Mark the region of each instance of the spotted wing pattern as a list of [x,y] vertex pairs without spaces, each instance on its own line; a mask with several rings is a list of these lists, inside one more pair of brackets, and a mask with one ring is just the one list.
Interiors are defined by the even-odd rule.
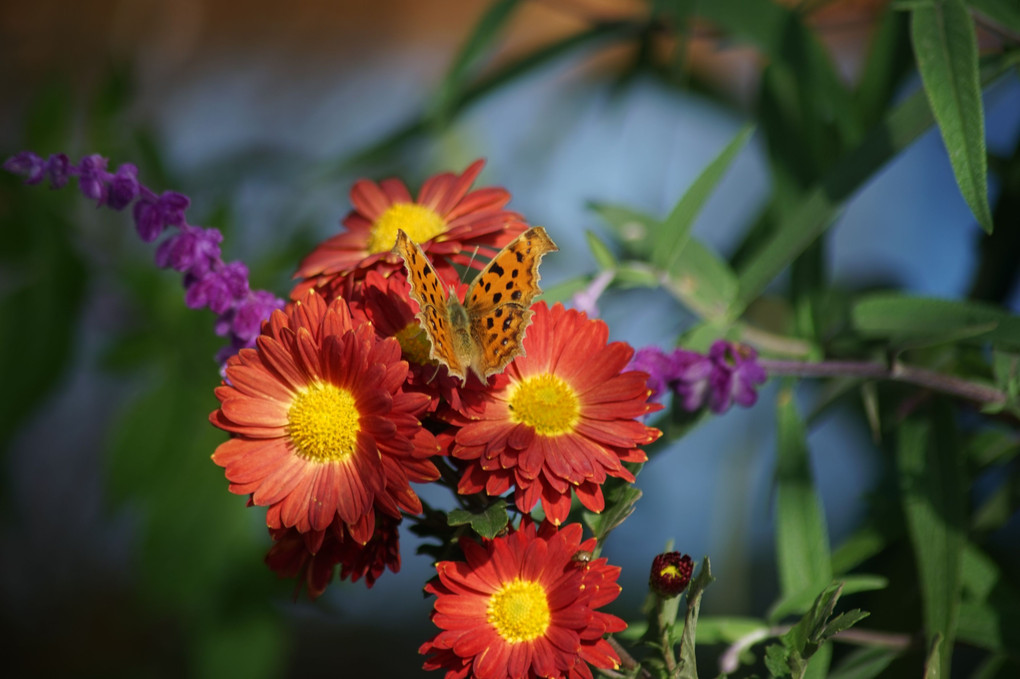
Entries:
[[478,350],[472,358],[470,367],[484,380],[489,376],[501,372],[516,356],[524,354],[522,342],[533,312],[529,308],[534,297],[540,293],[538,267],[544,254],[559,250],[543,227],[532,227],[520,235],[496,255],[477,276],[468,289],[465,302],[472,337]]
[[450,325],[446,291],[434,268],[421,247],[400,230],[393,251],[401,256],[405,264],[412,298],[418,303],[420,310],[417,317],[431,344],[430,358],[439,361],[447,366],[450,374],[464,378],[465,367],[457,356]]

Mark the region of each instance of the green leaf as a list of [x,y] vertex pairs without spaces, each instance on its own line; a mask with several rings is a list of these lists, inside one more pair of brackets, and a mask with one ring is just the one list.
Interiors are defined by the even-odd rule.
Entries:
[[585,234],[588,245],[598,265],[601,270],[613,270],[618,264],[615,256],[606,244],[594,233],[586,230]]
[[[779,638],[779,643],[766,648],[766,663],[772,673],[778,675],[789,674],[795,678],[807,676],[826,676],[832,647],[826,642],[834,635],[850,627],[869,614],[856,609],[833,617],[835,606],[843,591],[843,582],[834,582],[825,587],[817,597],[809,611],[785,634]],[[782,646],[782,651],[776,651],[776,646]]]
[[705,589],[715,580],[711,574],[709,557],[704,557],[699,570],[692,580],[686,593],[687,605],[684,627],[680,643],[680,654],[678,671],[674,676],[678,679],[697,679],[697,661],[695,649],[696,641],[696,635],[701,599]]
[[[920,136],[933,122],[932,113],[921,91],[909,97],[888,114],[881,125],[871,131],[855,149],[844,155],[813,188],[806,192],[798,208],[782,221],[747,260],[738,272],[740,290],[731,313],[737,316],[764,290],[765,286],[832,224],[842,203],[849,198],[884,165]],[[1015,52],[988,59],[982,71],[982,84],[988,84],[1020,62],[1020,53]]]
[[738,289],[736,276],[728,264],[696,239],[691,238],[684,249],[679,253],[674,261],[665,281],[665,288],[687,308],[701,318],[708,321],[719,320],[728,322],[728,313]]
[[968,0],[967,4],[978,13],[985,16],[1016,34],[1020,34],[1020,5],[1014,0]]
[[506,507],[506,500],[498,499],[481,512],[475,513],[462,509],[456,509],[449,512],[448,521],[450,526],[469,524],[474,532],[483,537],[491,539],[507,526],[509,519]]
[[1020,347],[1020,318],[992,305],[977,302],[915,297],[893,293],[880,293],[864,297],[855,304],[851,312],[852,323],[857,331],[866,337],[887,339],[895,344],[922,341],[937,343],[942,341],[991,342],[999,346]]
[[960,605],[958,622],[957,637],[960,641],[982,648],[994,651],[1008,651],[1015,659],[1020,660],[1020,616],[1020,606],[1011,603],[993,602],[965,602]]
[[704,204],[715,189],[736,156],[744,146],[754,130],[753,126],[746,124],[726,146],[713,161],[709,163],[676,204],[667,217],[658,226],[653,237],[652,264],[660,270],[672,272],[676,271],[679,258],[687,244],[694,221]]
[[628,483],[622,483],[606,492],[606,508],[600,513],[584,512],[583,519],[586,524],[591,529],[599,544],[603,543],[611,531],[621,524],[634,510],[635,503],[642,496],[642,492],[634,486]]
[[749,635],[770,629],[769,625],[763,620],[756,618],[710,616],[700,618],[698,625],[698,634],[697,643],[702,644],[731,644]]
[[[550,63],[577,49],[596,46],[604,42],[625,42],[636,36],[644,27],[644,22],[626,20],[600,22],[593,26],[529,53],[466,85],[456,98],[447,105],[447,116],[451,119],[469,106],[510,82]],[[351,168],[359,167],[391,154],[409,142],[427,133],[434,132],[436,119],[434,115],[423,115],[394,130],[383,138],[367,145],[330,167],[325,168],[316,179],[323,184],[334,184],[339,177],[346,181]]]
[[[810,608],[816,596],[817,589],[813,590],[805,588],[782,598],[773,605],[767,616],[770,621],[778,621],[791,614],[802,614]],[[888,587],[888,579],[880,575],[854,574],[839,578],[843,584],[842,595],[848,595],[862,592],[882,590]]]
[[897,460],[901,485],[901,499],[918,570],[925,625],[930,643],[934,644],[937,637],[946,641],[941,646],[939,665],[944,673],[948,672],[955,631],[961,588],[962,553],[965,543],[965,512],[964,471],[953,425],[953,416],[946,406],[939,406],[931,422],[914,419],[905,420],[898,431]]
[[781,591],[787,596],[806,591],[816,593],[832,580],[832,574],[827,529],[820,500],[814,488],[804,426],[797,409],[792,390],[786,387],[777,394],[778,451],[776,475],[776,552]]
[[519,0],[496,0],[486,10],[455,58],[438,90],[434,113],[441,121],[449,117],[472,72],[497,40],[519,4]]
[[908,37],[908,15],[887,5],[872,35],[866,61],[861,70],[855,96],[859,117],[868,128],[880,119],[901,87],[905,75],[914,69],[914,61]]
[[[948,665],[944,665],[942,649],[944,645],[941,634],[935,634],[930,643],[929,650],[926,658],[924,672],[924,679],[939,679],[944,676],[948,678]],[[943,665],[946,669],[943,671]]]
[[983,108],[978,63],[978,52],[973,23],[963,0],[940,0],[915,7],[911,14],[911,38],[923,85],[946,147],[960,191],[983,229],[989,234],[994,230],[987,194],[987,166]]
[[652,251],[652,237],[657,227],[658,220],[648,215],[624,206],[591,201],[588,206],[606,222],[617,239],[624,247],[630,256],[643,260],[648,260]]
[[828,679],[872,679],[878,676],[900,655],[899,651],[876,646],[863,648],[847,655],[837,668],[829,675]]

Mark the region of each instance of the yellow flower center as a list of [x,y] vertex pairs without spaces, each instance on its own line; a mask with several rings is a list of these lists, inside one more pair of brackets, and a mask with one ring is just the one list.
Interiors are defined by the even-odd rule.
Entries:
[[328,383],[314,382],[295,398],[288,411],[288,433],[298,456],[311,461],[321,463],[345,461],[354,453],[358,434],[360,430],[359,415],[354,396],[347,390]]
[[431,344],[419,323],[415,320],[397,333],[395,337],[401,346],[403,357],[410,362],[420,365],[429,364]]
[[509,400],[512,422],[528,424],[539,434],[545,436],[556,436],[571,432],[579,419],[579,400],[573,388],[560,378],[547,372],[526,379],[518,384],[513,391]]
[[678,578],[683,577],[678,567],[675,565],[670,564],[662,568],[659,573],[659,576],[665,578]]
[[545,590],[538,582],[516,579],[505,584],[491,596],[487,611],[487,620],[504,640],[511,644],[526,641],[530,641],[543,635],[549,626],[551,615]]
[[445,231],[447,226],[445,220],[433,210],[425,206],[413,203],[394,203],[373,223],[368,243],[368,251],[372,254],[391,250],[395,245],[398,229],[403,230],[415,243],[422,243]]

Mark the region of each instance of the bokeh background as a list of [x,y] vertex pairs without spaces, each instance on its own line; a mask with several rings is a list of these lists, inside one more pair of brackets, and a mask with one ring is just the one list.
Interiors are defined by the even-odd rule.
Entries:
[[[299,258],[338,228],[353,180],[396,175],[416,186],[433,171],[460,170],[478,156],[489,160],[480,183],[504,185],[514,196],[511,207],[550,230],[561,251],[543,262],[543,281],[552,286],[595,271],[584,231],[605,231],[589,201],[620,203],[661,217],[747,119],[763,63],[754,50],[715,40],[709,27],[688,44],[689,81],[677,83],[642,68],[642,56],[629,46],[594,42],[496,88],[450,119],[430,119],[451,61],[489,4],[480,0],[298,2],[167,0],[38,0],[0,5],[0,153],[66,151],[74,157],[94,152],[138,164],[145,184],[191,195],[190,221],[225,230],[224,257],[248,262],[254,285],[285,295]],[[433,570],[409,534],[403,540],[401,573],[385,573],[374,588],[339,582],[314,604],[291,600],[291,582],[279,582],[261,561],[269,542],[261,514],[231,494],[209,456],[223,437],[206,423],[217,375],[211,313],[185,310],[179,279],[151,265],[153,248],[136,241],[129,217],[96,210],[71,189],[55,194],[0,176],[3,404],[0,503],[0,627],[13,675],[136,676],[414,676],[420,672],[416,647],[433,633],[421,588]],[[646,496],[604,553],[623,570],[624,594],[612,610],[624,617],[637,617],[651,559],[669,540],[696,558],[708,553],[719,581],[702,604],[706,613],[759,614],[775,594],[770,487],[774,456],[773,392],[766,388],[757,407],[712,419],[652,461],[637,480]],[[976,277],[979,231],[955,185],[941,139],[931,130],[852,199],[829,238],[832,273],[846,287],[893,285],[924,294],[961,298]],[[833,543],[847,534],[861,516],[863,494],[874,492],[877,449],[858,411],[848,407],[813,422],[809,441]],[[490,69],[599,22],[642,16],[648,5],[637,0],[534,0],[519,7],[494,57],[478,67]],[[771,188],[760,140],[755,138],[737,160],[696,223],[696,236],[728,256]],[[666,297],[642,291],[613,291],[600,305],[614,339],[668,346],[689,321]],[[883,2],[826,2],[811,18],[846,79],[853,81]],[[1011,154],[1020,133],[1020,82],[1015,74],[986,93],[988,143],[992,152]],[[396,129],[422,119],[418,132],[366,155]],[[450,501],[427,487],[422,496],[441,507]],[[1011,280],[1006,296],[1015,310],[1018,298]]]

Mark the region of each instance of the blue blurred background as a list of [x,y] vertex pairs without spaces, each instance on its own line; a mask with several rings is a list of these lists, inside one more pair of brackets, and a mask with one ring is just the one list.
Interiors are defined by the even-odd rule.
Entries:
[[[349,166],[339,163],[430,107],[447,66],[487,4],[457,0],[288,3],[180,0],[36,2],[0,8],[0,152],[65,150],[75,157],[94,151],[139,164],[148,185],[191,195],[190,221],[225,229],[224,257],[248,262],[255,284],[286,296],[289,277],[303,253],[337,230],[354,179],[398,175],[414,186],[435,170],[460,171],[477,156],[489,159],[480,185],[504,185],[514,196],[511,207],[550,230],[561,250],[543,263],[543,280],[551,285],[596,270],[583,234],[606,229],[586,203],[596,199],[664,216],[698,173],[738,131],[756,83],[756,55],[737,46],[715,46],[691,62],[733,102],[730,106],[641,77],[620,82],[613,75],[631,55],[617,48],[571,55],[486,97],[449,126],[403,146],[386,158]],[[0,284],[8,291],[33,288],[43,277],[73,309],[47,308],[71,339],[56,366],[25,360],[26,382],[44,384],[30,403],[12,388],[1,398],[18,417],[3,450],[0,591],[4,636],[17,646],[15,674],[316,676],[346,671],[368,676],[409,676],[420,666],[417,645],[433,634],[421,588],[434,571],[409,534],[403,538],[403,570],[384,574],[373,589],[339,582],[317,603],[291,602],[290,589],[261,564],[268,541],[262,514],[227,493],[221,470],[207,459],[222,436],[205,423],[217,380],[211,315],[184,310],[178,279],[151,266],[152,248],[135,241],[128,217],[94,209],[70,189],[54,195],[4,177],[0,202],[5,229],[29,234],[31,258],[6,261]],[[766,387],[757,406],[710,420],[645,467],[637,482],[645,494],[632,518],[608,541],[605,554],[623,569],[624,593],[613,612],[637,618],[650,560],[669,541],[697,558],[709,554],[719,582],[703,603],[706,613],[759,614],[774,595],[770,485],[774,457],[773,390]],[[831,272],[846,288],[890,284],[933,296],[961,297],[972,277],[979,232],[955,184],[940,137],[930,131],[854,197],[828,238]],[[814,423],[809,441],[834,544],[856,525],[881,454],[857,412],[837,411]],[[728,256],[771,190],[763,150],[757,137],[735,163],[696,223],[696,237]],[[578,29],[592,21],[643,12],[641,1],[547,1],[526,4],[503,41],[502,60]],[[664,294],[614,290],[600,304],[614,340],[670,346],[689,321]],[[854,3],[820,27],[846,77],[854,78],[876,3]],[[1015,74],[986,93],[990,150],[1008,154],[1020,133],[1020,84]],[[6,339],[47,331],[8,313],[0,333]],[[422,497],[441,507],[450,503],[436,488],[422,488]],[[10,254],[26,246],[9,232],[3,241]]]

